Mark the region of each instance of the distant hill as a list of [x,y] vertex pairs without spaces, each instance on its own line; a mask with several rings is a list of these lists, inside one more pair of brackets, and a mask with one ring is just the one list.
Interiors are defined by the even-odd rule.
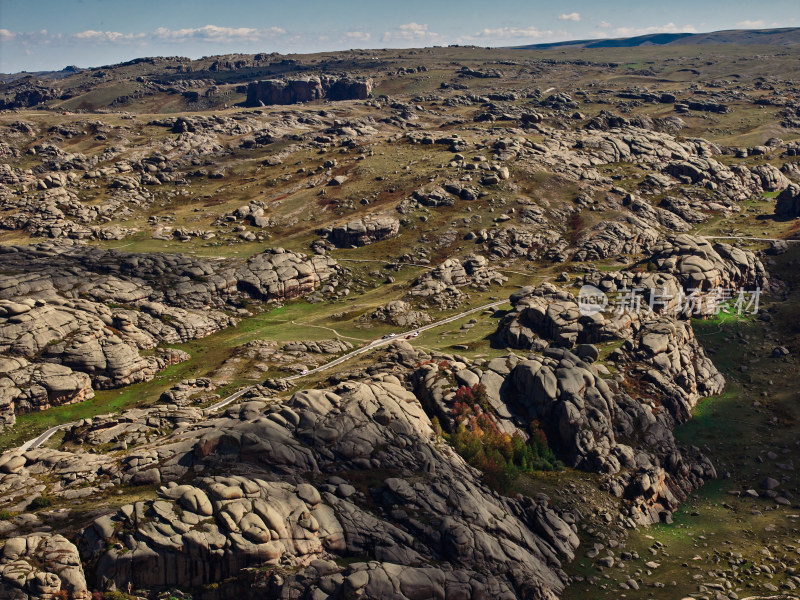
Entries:
[[800,28],[783,28],[779,29],[741,30],[727,30],[697,34],[687,33],[658,33],[625,38],[577,40],[550,43],[515,46],[514,49],[546,49],[569,48],[614,48],[659,45],[665,46],[686,45],[724,44],[781,46],[800,45]]
[[15,73],[0,73],[0,82],[7,83],[15,81],[27,77],[31,77],[35,79],[47,79],[58,80],[83,71],[84,69],[72,65],[58,71],[50,71],[28,72],[24,71]]

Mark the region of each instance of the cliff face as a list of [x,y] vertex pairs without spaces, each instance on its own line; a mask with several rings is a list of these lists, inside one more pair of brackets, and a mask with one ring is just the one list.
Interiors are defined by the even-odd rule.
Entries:
[[372,79],[360,80],[349,78],[342,78],[332,82],[327,91],[327,99],[334,100],[366,99],[369,95],[373,88],[373,83]]
[[[482,597],[557,600],[567,583],[560,564],[572,560],[579,544],[575,514],[560,512],[541,499],[501,497],[482,484],[477,472],[447,445],[439,443],[419,400],[393,374],[385,373],[323,390],[299,390],[287,402],[260,395],[207,420],[191,409],[182,413],[180,431],[158,417],[164,407],[155,408],[131,427],[147,422],[172,431],[147,445],[138,445],[133,456],[117,464],[105,456],[91,455],[96,463],[71,453],[44,449],[50,463],[106,471],[134,484],[160,482],[156,498],[125,505],[94,520],[77,535],[76,589],[86,589],[86,572],[93,587],[100,588],[112,581],[121,590],[130,582],[136,590],[216,585],[201,594],[207,600],[235,597],[236,577],[263,590],[259,597],[247,592],[242,598],[346,598],[411,600],[423,598],[455,598]],[[27,541],[19,536],[9,541],[0,557],[0,587],[21,588],[26,582],[11,578],[21,570],[38,568],[57,591],[60,573],[33,554],[30,567],[18,562]],[[0,461],[0,467],[21,490],[43,466],[26,456]],[[390,350],[393,363],[417,355],[409,344],[397,341]],[[256,572],[244,570],[261,565],[281,574],[282,580],[258,581]],[[344,567],[333,561],[358,556],[360,562]],[[48,596],[32,591],[28,600],[47,600]],[[387,594],[388,584],[398,591]]]
[[251,107],[265,105],[276,105],[291,104],[325,98],[333,100],[367,99],[373,87],[372,79],[360,80],[347,77],[342,78],[328,77],[309,77],[300,79],[286,80],[264,80],[248,83],[246,104]]
[[324,97],[324,91],[319,78],[298,79],[288,81],[280,80],[266,80],[251,82],[247,89],[247,105],[252,106],[282,104],[291,104],[310,101]]
[[225,311],[233,311],[245,297],[258,301],[293,299],[313,292],[334,275],[336,264],[329,256],[308,256],[278,248],[267,249],[243,261],[185,261],[180,254],[126,254],[83,246],[59,243],[0,247],[0,429],[15,422],[15,416],[91,399],[96,389],[109,389],[152,380],[159,371],[189,358],[180,350],[159,348],[159,344],[179,343],[207,336],[238,322]]

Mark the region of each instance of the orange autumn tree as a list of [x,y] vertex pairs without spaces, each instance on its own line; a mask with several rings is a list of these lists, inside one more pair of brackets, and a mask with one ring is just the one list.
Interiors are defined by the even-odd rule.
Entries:
[[540,470],[554,470],[562,468],[549,446],[546,436],[535,421],[529,425],[530,438],[526,441],[517,431],[512,435],[501,431],[493,416],[485,387],[479,383],[471,387],[460,386],[454,394],[452,411],[456,426],[454,431],[444,437],[466,461],[483,472],[485,480],[491,487],[505,492],[510,491],[514,480],[522,473],[529,473]]

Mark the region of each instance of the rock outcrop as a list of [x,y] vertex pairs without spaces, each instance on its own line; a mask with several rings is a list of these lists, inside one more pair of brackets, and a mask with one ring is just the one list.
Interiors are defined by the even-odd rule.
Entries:
[[[117,512],[96,519],[79,537],[80,554],[102,582],[152,589],[177,585],[198,586],[238,576],[244,567],[260,565],[293,566],[298,572],[318,573],[323,558],[364,556],[372,561],[369,566],[353,565],[331,581],[343,594],[351,587],[364,590],[363,597],[380,598],[387,580],[400,583],[399,598],[433,597],[478,581],[481,589],[494,589],[507,596],[529,596],[554,599],[565,584],[560,562],[571,558],[578,542],[574,529],[546,504],[497,496],[479,482],[476,472],[448,447],[437,447],[428,418],[415,396],[403,388],[394,376],[378,375],[370,380],[349,382],[328,390],[306,390],[281,403],[265,398],[253,399],[229,410],[226,415],[176,429],[170,436],[141,446],[121,464],[123,480],[162,482],[157,499],[122,506]],[[26,454],[12,477],[23,478],[53,451]],[[186,481],[185,474],[202,466],[215,471],[223,467],[228,475],[201,476]],[[309,578],[306,589],[328,589],[328,583]],[[66,461],[63,456],[55,465],[54,476]],[[120,467],[105,465],[105,472],[120,472]],[[296,483],[302,473],[313,483]],[[437,566],[444,561],[453,566],[443,571]],[[425,513],[424,522],[414,517]]]
[[594,343],[611,339],[617,329],[612,318],[608,318],[603,313],[583,314],[575,298],[567,292],[559,290],[551,284],[543,284],[538,287],[526,286],[510,296],[512,310],[504,316],[495,335],[496,342],[506,347],[525,350],[534,349],[542,350],[552,344],[559,347],[570,348],[583,343]]
[[430,323],[432,320],[431,316],[425,311],[415,310],[410,303],[401,300],[397,300],[388,303],[382,306],[370,313],[361,317],[360,321],[366,324],[376,323],[375,322],[395,325],[405,330],[415,328]]
[[494,284],[502,284],[509,279],[490,267],[488,260],[484,257],[479,255],[469,255],[462,260],[454,259],[448,259],[431,271],[421,276],[414,282],[411,292],[412,296],[423,298],[441,299],[441,294],[452,293],[458,294],[458,288],[469,286],[485,289]]
[[284,80],[264,80],[248,83],[246,105],[252,107],[267,105],[280,105],[300,103],[325,98],[332,100],[363,100],[369,97],[373,87],[373,83],[371,79],[362,80],[346,77],[341,78],[326,76]]
[[78,371],[74,371],[68,366],[50,363],[31,362],[21,357],[1,357],[0,362],[0,419],[6,425],[14,425],[15,415],[44,410],[54,406],[76,403],[91,399],[94,395],[91,378],[88,374]]
[[355,220],[332,228],[327,235],[329,241],[338,247],[343,248],[358,247],[394,237],[398,234],[400,226],[399,221],[392,217],[382,216],[378,217]]
[[788,218],[795,218],[800,216],[800,184],[791,183],[783,190],[777,196],[774,212],[777,217]]
[[75,546],[63,536],[56,534],[40,533],[21,537],[13,537],[5,541],[0,550],[0,595],[5,598],[14,598],[34,600],[48,600],[55,597],[63,590],[71,599],[84,600],[90,598],[81,563],[81,559]]
[[236,323],[237,319],[219,309],[233,311],[244,298],[260,301],[292,299],[315,291],[335,272],[336,262],[326,256],[308,256],[277,248],[264,251],[243,262],[230,261],[217,264],[180,255],[156,255],[126,254],[77,245],[46,243],[28,247],[2,246],[0,254],[0,356],[0,422],[13,425],[14,415],[92,398],[94,389],[118,387],[152,379],[158,371],[189,358],[185,352],[157,346],[184,342],[209,335]]
[[705,291],[717,288],[724,288],[730,290],[764,288],[767,284],[766,270],[758,258],[750,251],[741,249],[725,243],[713,244],[707,240],[683,234],[667,239],[654,248],[651,260],[654,264],[658,272],[674,274],[686,290],[696,289]]
[[587,261],[601,260],[613,255],[626,254],[640,254],[650,252],[660,237],[659,232],[644,220],[634,215],[626,215],[622,220],[613,222],[603,222],[592,228],[578,243],[578,247],[573,256],[574,260]]
[[248,260],[245,266],[235,271],[236,288],[259,300],[280,299],[292,299],[313,292],[320,284],[331,276],[336,264],[334,260],[323,256],[307,257],[303,254],[288,252],[279,248],[261,253]]
[[[604,364],[594,364],[599,355],[596,347],[584,343],[571,350],[543,345],[524,357],[514,355],[472,364],[464,359],[444,365],[430,360],[415,373],[415,389],[429,413],[438,417],[445,428],[455,428],[456,387],[480,384],[486,389],[488,408],[502,432],[528,437],[532,421],[544,432],[555,455],[572,467],[607,474],[606,490],[630,501],[624,517],[640,524],[659,522],[716,471],[707,458],[692,450],[680,449],[671,434],[674,426],[689,419],[691,408],[703,397],[721,392],[724,381],[692,335],[690,326],[667,316],[642,324],[635,339],[612,357],[625,376],[613,380]],[[644,397],[640,396],[642,388],[648,391]]]

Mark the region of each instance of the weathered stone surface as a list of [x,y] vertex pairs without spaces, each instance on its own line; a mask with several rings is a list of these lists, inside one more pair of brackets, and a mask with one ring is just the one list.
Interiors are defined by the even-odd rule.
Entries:
[[469,255],[462,260],[452,259],[447,259],[434,269],[421,276],[415,281],[411,290],[411,296],[428,299],[440,305],[447,300],[448,296],[454,296],[457,300],[459,296],[458,287],[472,286],[481,289],[486,289],[493,284],[503,284],[508,278],[491,268],[486,258],[479,255]]
[[328,234],[328,238],[335,246],[345,248],[362,246],[393,237],[398,234],[400,225],[398,220],[392,217],[383,216],[372,218],[367,218],[349,222],[332,228]]
[[[329,585],[316,577],[342,571],[320,560],[333,556],[368,556],[375,561],[367,572],[353,564],[336,584],[379,598],[388,580],[397,583],[403,598],[429,597],[453,586],[473,584],[509,595],[533,594],[552,599],[565,586],[559,560],[570,559],[578,543],[574,530],[553,510],[535,502],[497,496],[480,483],[476,472],[450,449],[436,446],[429,420],[416,397],[402,387],[393,375],[379,375],[363,381],[352,381],[328,390],[304,390],[282,404],[264,397],[230,408],[225,415],[194,421],[190,409],[151,407],[117,422],[95,419],[72,432],[95,444],[109,439],[105,432],[123,424],[152,423],[153,430],[172,429],[172,434],[143,441],[117,465],[112,457],[95,456],[92,462],[66,452],[39,449],[26,454],[22,466],[11,465],[18,489],[33,473],[47,473],[56,481],[73,471],[92,483],[101,473],[116,473],[135,484],[142,474],[159,473],[162,484],[157,499],[122,506],[117,512],[98,518],[80,534],[81,557],[98,577],[97,585],[110,580],[123,589],[130,581],[135,588],[192,587],[248,575],[241,572],[248,566],[291,563],[310,577],[305,588]],[[227,475],[199,476],[178,484],[191,468],[226,469]],[[365,487],[361,475],[373,469],[380,469],[382,479]],[[427,525],[409,517],[401,507],[432,516]],[[430,563],[445,558],[455,569],[445,572]],[[296,483],[300,474],[311,475],[312,483]],[[410,345],[397,343],[397,351],[409,352]],[[375,512],[374,501],[384,508]]]
[[326,98],[333,100],[362,100],[368,98],[373,86],[372,79],[358,80],[346,77],[339,78],[327,76],[287,80],[265,80],[248,83],[246,104],[251,107],[267,105],[284,104],[292,104]]
[[75,371],[66,366],[49,363],[30,363],[24,358],[2,358],[0,360],[0,412],[7,425],[14,424],[14,415],[43,410],[55,406],[79,402],[92,398],[94,394],[89,375]]
[[0,277],[0,393],[0,423],[13,424],[15,414],[45,409],[51,406],[82,401],[93,396],[93,388],[117,387],[151,379],[158,371],[189,358],[185,352],[162,348],[145,357],[140,351],[203,337],[236,323],[236,319],[210,306],[229,309],[245,297],[260,300],[291,299],[314,291],[335,272],[336,262],[324,256],[309,257],[278,248],[267,250],[238,265],[232,261],[216,264],[180,255],[138,255],[67,244],[44,244],[23,247],[3,246],[0,250],[0,266],[5,274]]
[[685,290],[695,289],[705,291],[715,288],[737,289],[742,288],[750,290],[760,287],[766,287],[767,281],[766,272],[761,262],[752,252],[723,243],[712,244],[707,240],[682,234],[661,242],[654,250],[652,260],[659,272],[673,274],[679,279]]
[[401,300],[397,300],[388,303],[369,314],[362,317],[361,321],[367,324],[374,322],[389,323],[406,330],[422,326],[431,322],[432,318],[426,311],[414,310],[410,303]]
[[42,533],[6,539],[0,551],[0,593],[9,598],[27,598],[31,600],[47,600],[63,590],[73,599],[82,600],[90,597],[77,548],[63,536]]
[[276,248],[259,254],[248,260],[245,266],[238,269],[235,273],[237,281],[237,288],[243,290],[251,296],[263,300],[274,298],[291,299],[314,291],[319,285],[333,274],[336,263],[333,259],[323,256],[306,257],[305,255],[286,251],[281,248]]
[[800,216],[800,185],[795,183],[791,183],[778,194],[774,211],[776,216],[787,218],[795,218]]

